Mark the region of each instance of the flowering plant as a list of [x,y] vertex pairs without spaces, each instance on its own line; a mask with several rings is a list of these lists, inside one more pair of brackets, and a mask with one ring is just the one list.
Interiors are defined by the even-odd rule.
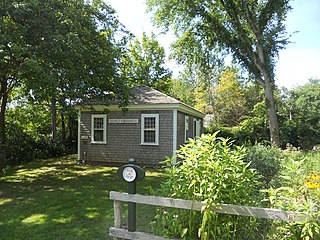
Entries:
[[308,188],[312,189],[316,188],[320,188],[320,175],[314,174],[312,175],[304,181],[304,184],[308,186]]

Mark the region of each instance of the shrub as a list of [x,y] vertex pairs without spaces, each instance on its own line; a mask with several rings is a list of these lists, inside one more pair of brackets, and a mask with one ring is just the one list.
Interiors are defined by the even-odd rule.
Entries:
[[225,138],[229,138],[233,140],[235,144],[239,145],[248,144],[253,144],[256,142],[260,142],[267,141],[269,138],[267,132],[266,134],[267,129],[259,129],[259,130],[255,127],[250,125],[251,127],[246,126],[248,125],[249,120],[245,119],[242,123],[237,126],[232,127],[216,126],[213,125],[205,129],[206,134],[207,133],[213,133],[219,131],[219,135]]
[[7,154],[8,162],[15,163],[23,162],[27,162],[32,160],[34,159],[35,141],[32,137],[24,132],[22,128],[17,125],[13,123],[9,124],[8,125],[8,147]]
[[201,212],[182,210],[167,210],[159,208],[155,219],[154,226],[156,234],[160,234],[166,236],[188,239],[256,239],[257,221],[253,218],[234,216],[216,213],[211,209],[218,204],[223,203],[242,205],[256,205],[258,193],[258,179],[256,174],[244,160],[245,152],[243,148],[234,146],[225,138],[217,137],[217,133],[210,135],[203,135],[196,140],[192,140],[178,151],[177,157],[181,160],[176,164],[173,163],[174,159],[167,160],[168,166],[167,170],[168,176],[168,180],[162,185],[161,194],[170,197],[201,201],[205,201],[207,205]]
[[261,144],[255,144],[257,145],[249,146],[247,148],[247,154],[245,159],[247,162],[251,162],[251,167],[252,167],[257,170],[258,173],[262,176],[262,180],[265,184],[265,187],[269,186],[269,184],[271,181],[277,174],[280,169],[280,167],[281,151],[275,147],[265,146]]
[[65,154],[66,150],[63,144],[59,141],[53,141],[50,136],[45,136],[40,134],[36,134],[32,135],[24,131],[22,127],[14,123],[10,123],[7,128],[8,132],[8,146],[7,157],[9,163],[14,163],[29,162],[36,159],[46,159],[46,158],[62,156]]

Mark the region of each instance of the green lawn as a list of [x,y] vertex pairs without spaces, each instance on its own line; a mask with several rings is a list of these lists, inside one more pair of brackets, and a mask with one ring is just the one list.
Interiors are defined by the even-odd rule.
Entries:
[[[63,158],[37,161],[27,164],[8,168],[5,172],[0,174],[0,240],[27,239],[38,240],[61,239],[113,239],[108,234],[109,227],[113,226],[113,201],[109,200],[109,191],[126,191],[126,184],[120,181],[116,174],[116,168],[97,166],[87,166],[75,165],[75,156]],[[164,179],[164,174],[159,170],[147,170],[145,179],[138,183],[138,193],[146,194],[149,186],[156,190]],[[138,205],[137,209],[138,213],[137,225],[139,231],[150,231],[149,223],[154,216],[155,208],[150,206]]]

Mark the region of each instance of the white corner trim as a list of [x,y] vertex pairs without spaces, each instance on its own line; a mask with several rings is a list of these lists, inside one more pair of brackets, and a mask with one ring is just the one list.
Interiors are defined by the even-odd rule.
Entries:
[[189,124],[190,124],[189,120],[189,116],[185,116],[184,127],[184,139],[186,143],[189,138],[189,133],[190,129]]
[[81,156],[80,152],[81,148],[80,150],[81,139],[80,134],[81,136],[81,110],[79,110],[78,113],[78,144],[77,149],[78,161],[80,161]]
[[[172,155],[175,159],[176,156],[177,146],[177,129],[178,131],[177,126],[178,126],[177,121],[178,123],[177,116],[177,110],[175,110],[177,109],[173,110],[173,129],[172,127],[173,131],[173,151]],[[176,159],[173,161],[176,162]]]

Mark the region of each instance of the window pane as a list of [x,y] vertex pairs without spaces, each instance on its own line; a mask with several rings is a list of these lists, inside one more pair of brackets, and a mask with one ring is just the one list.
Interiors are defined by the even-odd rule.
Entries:
[[159,114],[142,114],[141,117],[141,144],[152,145],[158,145],[159,143]]
[[97,129],[103,129],[104,126],[103,121],[105,119],[101,118],[94,118],[94,128]]
[[94,130],[94,141],[101,142],[103,142],[103,130]]
[[155,143],[156,141],[156,132],[154,131],[144,131],[144,142],[149,143]]
[[155,117],[145,117],[144,120],[144,128],[147,129],[155,129],[156,124],[156,120]]

